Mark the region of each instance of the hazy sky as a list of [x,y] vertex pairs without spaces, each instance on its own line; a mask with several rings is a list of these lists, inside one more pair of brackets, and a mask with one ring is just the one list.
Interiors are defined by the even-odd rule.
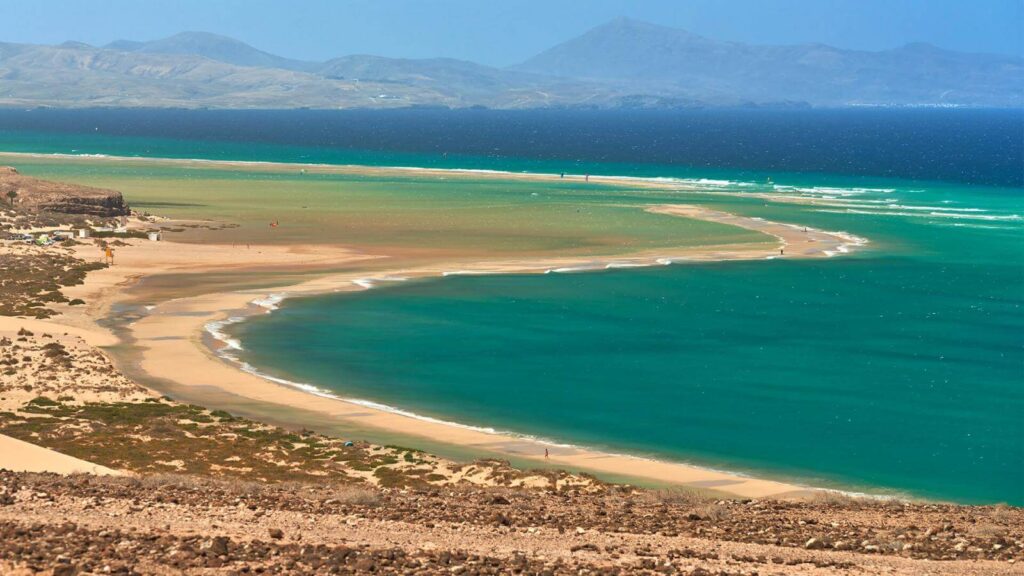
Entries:
[[494,65],[517,63],[548,47],[620,15],[681,28],[713,38],[758,43],[790,43],[821,42],[841,47],[873,50],[890,48],[914,41],[929,42],[945,48],[969,51],[1023,54],[1024,0],[158,0],[0,0],[0,42],[58,43],[70,39],[101,45],[116,39],[151,40],[186,30],[210,31],[238,38],[266,51],[294,58],[320,60],[356,52],[399,57],[456,57]]

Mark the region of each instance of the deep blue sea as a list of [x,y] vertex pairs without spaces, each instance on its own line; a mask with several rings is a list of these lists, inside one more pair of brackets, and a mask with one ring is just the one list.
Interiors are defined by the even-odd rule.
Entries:
[[[51,151],[72,142],[79,153],[297,162],[400,165],[660,176],[758,176],[768,173],[816,173],[889,177],[1021,187],[1024,182],[1024,110],[871,109],[805,110],[584,111],[578,110],[505,111],[475,110],[314,111],[116,110],[0,109],[0,150]],[[74,140],[52,140],[54,134],[75,134]]]

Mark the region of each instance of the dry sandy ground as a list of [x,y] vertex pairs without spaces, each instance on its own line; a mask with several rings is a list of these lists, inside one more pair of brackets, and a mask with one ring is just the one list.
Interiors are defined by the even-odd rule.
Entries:
[[88,473],[102,475],[115,475],[121,472],[47,449],[39,446],[0,434],[0,469],[5,469],[17,472],[50,472],[62,474]]
[[[44,331],[60,327],[50,322],[0,317],[0,360],[3,364],[0,376],[0,412],[14,413],[39,396],[55,399],[59,397],[70,403],[81,405],[87,402],[140,402],[154,397],[153,393],[133,383],[111,367],[109,359],[72,332],[81,332],[73,329],[52,334]],[[0,469],[34,472],[116,474],[121,472],[0,434]]]

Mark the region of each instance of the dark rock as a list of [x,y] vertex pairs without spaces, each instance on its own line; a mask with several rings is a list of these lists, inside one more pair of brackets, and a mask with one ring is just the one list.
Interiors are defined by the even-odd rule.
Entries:
[[212,539],[209,550],[212,553],[217,556],[225,555],[228,551],[229,538],[223,536],[219,536]]

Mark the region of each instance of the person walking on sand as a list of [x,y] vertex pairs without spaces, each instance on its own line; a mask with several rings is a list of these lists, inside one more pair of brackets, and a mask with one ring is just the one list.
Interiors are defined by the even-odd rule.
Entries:
[[549,459],[549,452],[548,448],[545,448],[545,455],[544,453],[545,459]]
[[105,260],[109,265],[113,265],[114,261],[114,254],[113,249],[106,245],[104,253],[105,255]]

